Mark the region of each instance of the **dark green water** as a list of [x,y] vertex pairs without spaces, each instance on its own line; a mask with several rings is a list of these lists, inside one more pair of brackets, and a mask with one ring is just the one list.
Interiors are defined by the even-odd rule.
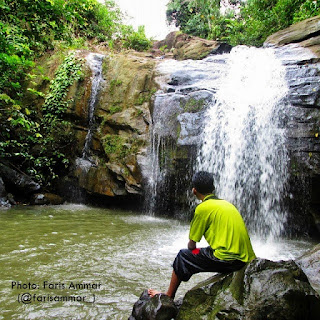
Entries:
[[[151,287],[165,291],[171,275],[171,264],[178,250],[186,246],[188,239],[188,225],[174,220],[151,217],[130,212],[91,208],[79,204],[53,207],[23,207],[0,211],[0,278],[1,282],[0,309],[0,319],[128,319],[134,303],[145,288]],[[263,241],[253,241],[257,255],[273,259],[287,259],[297,257],[313,245],[307,241],[294,241],[268,245]],[[210,276],[210,273],[193,276],[191,281],[179,287],[178,298],[198,282]]]

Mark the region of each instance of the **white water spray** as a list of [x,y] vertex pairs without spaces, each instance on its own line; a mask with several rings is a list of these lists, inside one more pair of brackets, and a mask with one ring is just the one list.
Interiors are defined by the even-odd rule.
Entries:
[[216,95],[216,101],[208,108],[206,122],[196,166],[196,170],[207,170],[214,173],[217,195],[235,204],[241,211],[251,232],[264,237],[276,238],[282,233],[286,217],[283,201],[286,195],[286,189],[288,177],[288,157],[285,145],[285,133],[281,123],[286,107],[283,99],[287,93],[287,87],[285,79],[285,69],[276,58],[272,49],[261,49],[244,47],[240,46],[233,49],[227,60],[225,76],[220,77],[220,83]]

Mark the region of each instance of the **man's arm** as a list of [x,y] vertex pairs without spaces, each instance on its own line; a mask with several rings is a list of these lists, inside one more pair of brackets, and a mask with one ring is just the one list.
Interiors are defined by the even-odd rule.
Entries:
[[196,247],[196,242],[190,239],[188,243],[188,249],[190,250],[194,250]]

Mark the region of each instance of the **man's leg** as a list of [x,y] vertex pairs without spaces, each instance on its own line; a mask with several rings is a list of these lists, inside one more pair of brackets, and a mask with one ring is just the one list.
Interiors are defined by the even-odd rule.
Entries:
[[[176,274],[174,270],[173,269],[169,287],[166,293],[170,298],[174,299],[176,293],[181,281]],[[162,293],[153,289],[149,289],[148,292],[148,294],[152,297],[156,295]]]
[[180,286],[181,282],[181,281],[176,274],[174,270],[172,271],[172,275],[169,287],[167,293],[167,295],[173,299],[174,299],[176,293],[179,286]]

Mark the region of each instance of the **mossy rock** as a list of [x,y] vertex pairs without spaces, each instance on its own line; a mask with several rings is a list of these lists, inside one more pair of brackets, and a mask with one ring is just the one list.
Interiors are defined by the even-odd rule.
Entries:
[[97,112],[99,115],[104,114],[113,114],[122,110],[136,106],[140,106],[145,102],[149,102],[156,89],[153,79],[154,75],[155,61],[142,54],[134,55],[130,53],[121,53],[117,55],[107,58],[103,65],[103,72],[105,80],[104,87],[101,93],[101,97],[97,106]]

